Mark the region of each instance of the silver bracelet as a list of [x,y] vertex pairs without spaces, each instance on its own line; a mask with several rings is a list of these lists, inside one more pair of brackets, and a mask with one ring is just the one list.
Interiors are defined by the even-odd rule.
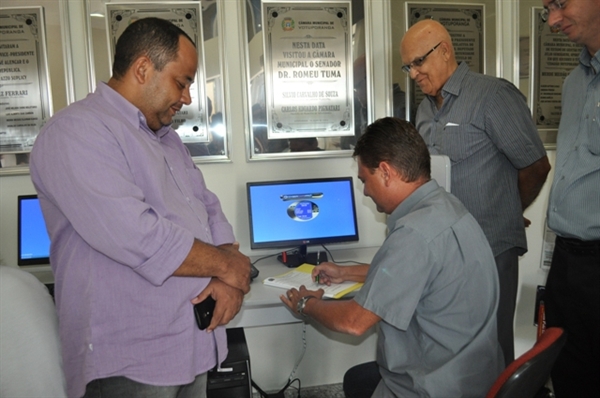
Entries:
[[306,305],[306,302],[310,299],[315,298],[317,297],[312,296],[308,295],[310,296],[305,296],[300,299],[297,304],[297,312],[301,315],[306,317],[308,315],[304,314],[304,310]]

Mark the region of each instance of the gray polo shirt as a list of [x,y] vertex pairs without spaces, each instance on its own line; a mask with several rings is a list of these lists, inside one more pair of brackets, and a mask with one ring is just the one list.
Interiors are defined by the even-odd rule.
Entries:
[[503,360],[497,340],[496,311],[499,296],[498,279],[494,259],[488,243],[479,225],[460,202],[432,180],[421,187],[395,209],[388,219],[389,234],[372,261],[364,286],[355,297],[356,303],[380,316],[377,357],[382,379],[373,397],[401,396],[405,397],[430,396],[439,397],[462,396],[484,396],[502,370]]
[[416,126],[426,143],[431,154],[448,155],[451,161],[451,177],[452,193],[462,201],[465,206],[480,224],[490,243],[494,256],[514,247],[519,247],[524,254],[527,248],[522,209],[518,188],[518,170],[527,167],[546,155],[545,151],[523,94],[511,83],[505,80],[472,72],[462,62],[443,87],[444,103],[438,111],[432,97],[426,97],[417,109]]
[[581,53],[578,65],[565,80],[562,93],[562,114],[558,133],[555,172],[548,208],[548,224],[559,236],[584,240],[600,240],[600,73],[594,71],[600,71],[600,50],[592,57],[585,47]]

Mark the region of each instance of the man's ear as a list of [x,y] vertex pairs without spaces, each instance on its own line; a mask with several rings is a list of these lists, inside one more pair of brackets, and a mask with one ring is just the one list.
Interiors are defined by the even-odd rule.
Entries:
[[382,177],[386,186],[389,186],[390,183],[395,174],[395,169],[387,162],[383,161],[379,163],[379,169]]
[[451,54],[448,42],[444,41],[442,41],[442,42],[439,49],[443,57],[446,61],[450,58],[450,54]]
[[153,65],[150,59],[146,56],[142,56],[135,60],[131,68],[132,73],[136,80],[140,84],[144,84],[147,80],[149,78],[150,74],[154,69]]

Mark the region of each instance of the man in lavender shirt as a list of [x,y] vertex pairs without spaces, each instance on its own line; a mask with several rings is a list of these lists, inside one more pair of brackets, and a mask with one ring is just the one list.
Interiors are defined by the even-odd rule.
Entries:
[[[240,309],[244,294],[249,291],[250,260],[239,252],[232,230],[215,195],[207,189],[203,178],[176,132],[170,126],[173,117],[183,104],[191,104],[190,87],[196,74],[198,56],[192,40],[181,30],[169,22],[154,17],[133,22],[123,33],[117,43],[112,78],[83,100],[74,103],[51,118],[38,136],[31,155],[31,176],[39,196],[51,241],[50,259],[55,278],[55,291],[65,372],[69,397],[125,396],[130,397],[204,397],[206,388],[206,372],[222,362],[228,354],[224,327]],[[203,332],[196,326],[192,305],[211,295],[217,302],[212,322]]]

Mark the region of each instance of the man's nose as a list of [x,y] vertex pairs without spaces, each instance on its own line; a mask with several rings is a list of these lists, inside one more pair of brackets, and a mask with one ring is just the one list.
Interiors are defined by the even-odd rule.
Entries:
[[188,85],[184,90],[182,94],[181,101],[186,105],[190,105],[192,102],[190,91],[190,86]]
[[562,9],[553,9],[555,10],[550,10],[548,16],[548,20],[547,22],[550,28],[553,33],[559,32],[561,30],[562,16]]

